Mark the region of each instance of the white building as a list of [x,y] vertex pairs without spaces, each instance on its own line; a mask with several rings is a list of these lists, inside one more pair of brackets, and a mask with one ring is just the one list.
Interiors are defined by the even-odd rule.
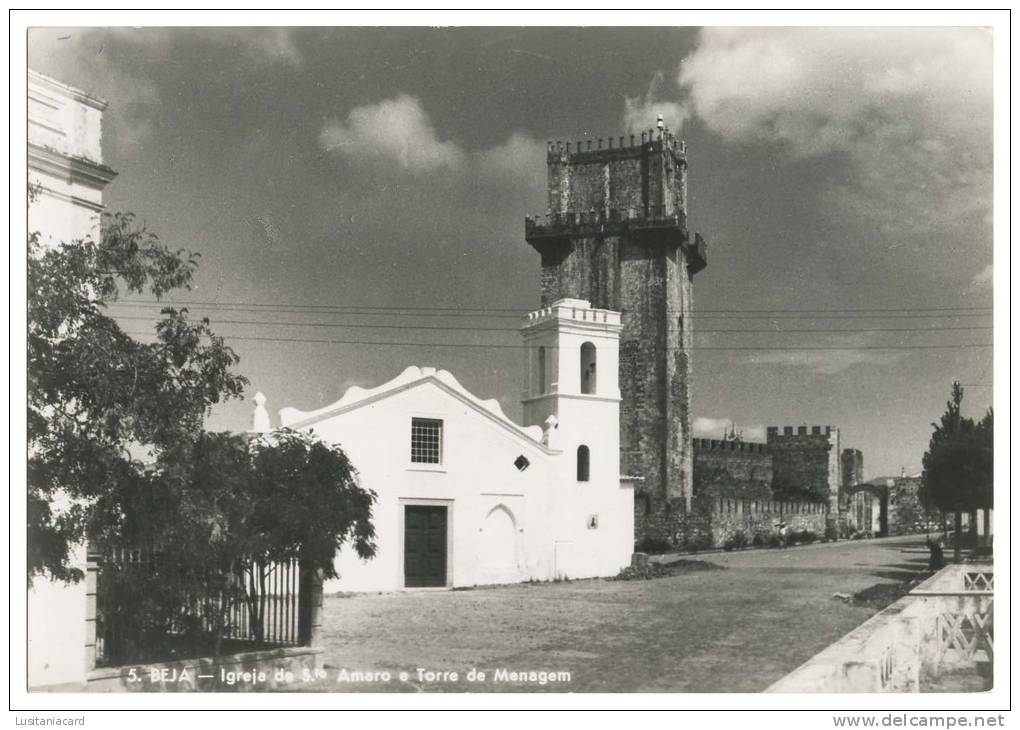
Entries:
[[[343,448],[359,472],[362,485],[379,494],[373,513],[379,551],[373,560],[361,561],[351,549],[341,551],[336,568],[341,578],[327,584],[326,591],[383,591],[407,588],[463,586],[614,575],[629,563],[633,547],[633,488],[619,473],[618,313],[591,308],[587,301],[565,299],[529,315],[522,328],[527,358],[528,384],[523,403],[527,428],[508,420],[495,400],[482,401],[464,389],[449,372],[411,366],[391,381],[371,389],[350,388],[337,403],[309,413],[286,407],[280,411],[281,426],[312,431]],[[259,405],[255,422],[267,425]]]
[[[28,71],[28,183],[35,191],[28,213],[29,232],[38,232],[43,243],[50,247],[98,233],[103,189],[117,174],[101,162],[101,118],[106,102],[48,77]],[[28,592],[28,686],[79,686],[85,681],[87,644],[95,639],[86,633],[86,583],[65,584],[38,577]],[[72,555],[72,563],[84,572],[86,565],[85,547],[79,545]]]
[[101,142],[101,118],[108,103],[82,91],[30,70],[28,74],[28,183],[39,192],[28,212],[29,232],[40,231],[43,243],[54,245],[75,240],[98,231],[99,214],[103,211],[103,189],[116,177],[116,172],[102,163]]

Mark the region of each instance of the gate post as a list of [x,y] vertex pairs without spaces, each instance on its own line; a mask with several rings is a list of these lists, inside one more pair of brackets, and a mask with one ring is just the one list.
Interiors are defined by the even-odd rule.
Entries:
[[299,617],[298,634],[300,642],[303,646],[316,647],[321,643],[321,618],[323,599],[323,571],[302,561],[300,569],[299,608]]
[[97,659],[97,593],[101,556],[90,551],[87,557],[85,584],[85,669],[86,675],[96,669]]

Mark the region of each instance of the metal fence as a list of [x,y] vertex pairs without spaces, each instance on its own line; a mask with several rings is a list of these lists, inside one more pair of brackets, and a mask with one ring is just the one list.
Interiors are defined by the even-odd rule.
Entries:
[[[140,550],[114,549],[101,556],[96,577],[95,652],[97,666],[137,662],[163,661],[210,654],[217,649],[228,652],[285,646],[300,646],[307,638],[306,618],[302,596],[302,569],[297,559],[275,562],[245,560],[233,571],[191,571]],[[186,590],[176,588],[183,573],[187,575]]]

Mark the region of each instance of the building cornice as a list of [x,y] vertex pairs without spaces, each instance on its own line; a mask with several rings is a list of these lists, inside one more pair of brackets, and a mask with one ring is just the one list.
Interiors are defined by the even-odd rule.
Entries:
[[28,146],[28,166],[30,170],[36,170],[43,173],[66,179],[72,182],[80,183],[101,190],[113,180],[118,173],[106,165],[56,151],[30,142]]
[[29,81],[37,84],[53,92],[70,98],[100,111],[105,111],[108,105],[107,101],[45,75],[29,69],[28,74]]
[[79,196],[70,195],[50,188],[40,184],[39,189],[41,193],[65,202],[69,202],[74,205],[86,208],[95,212],[100,213],[105,210],[105,205],[100,202],[96,202]]
[[531,397],[522,398],[521,402],[524,404],[550,399],[556,399],[586,401],[616,403],[620,403],[622,398],[592,394],[573,394],[557,392],[553,392]]

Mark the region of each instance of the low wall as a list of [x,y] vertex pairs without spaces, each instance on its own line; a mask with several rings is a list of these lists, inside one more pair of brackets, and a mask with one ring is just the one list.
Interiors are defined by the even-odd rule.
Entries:
[[972,669],[977,672],[979,663],[991,663],[993,658],[992,625],[993,618],[992,565],[987,563],[967,563],[949,566],[772,685],[765,691],[787,693],[824,692],[920,692],[927,681],[944,673]]
[[828,513],[827,504],[819,502],[799,502],[744,500],[722,497],[702,497],[695,497],[692,512],[677,517],[674,541],[678,548],[696,546],[700,548],[723,547],[738,532],[743,533],[749,546],[758,534],[764,539],[778,531],[778,523],[785,522],[790,531],[811,531],[819,538],[824,537]]

